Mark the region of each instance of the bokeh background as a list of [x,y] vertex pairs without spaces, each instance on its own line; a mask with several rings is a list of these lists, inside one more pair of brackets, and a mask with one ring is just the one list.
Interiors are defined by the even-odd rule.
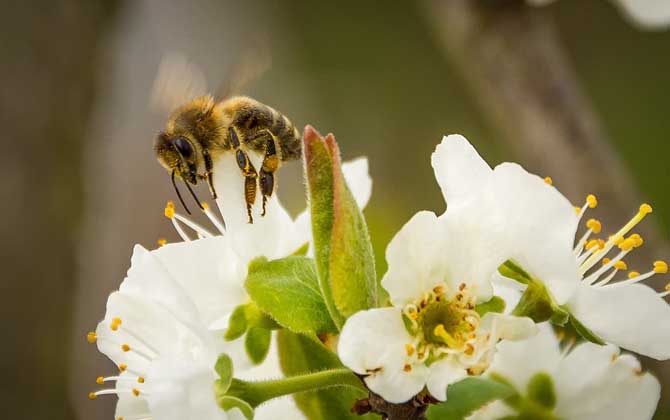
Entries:
[[[113,419],[114,398],[87,401],[97,375],[112,372],[112,365],[83,339],[103,315],[107,293],[117,288],[128,267],[133,243],[154,247],[158,237],[176,238],[162,212],[165,201],[174,198],[166,172],[156,163],[152,150],[153,135],[163,126],[166,115],[149,107],[152,87],[161,58],[169,51],[179,51],[203,69],[211,87],[226,79],[227,72],[260,37],[272,52],[272,67],[245,92],[281,110],[300,125],[310,123],[323,132],[335,132],[345,159],[368,155],[374,183],[373,197],[366,211],[382,275],[384,271],[383,251],[393,234],[416,210],[445,208],[429,164],[430,154],[443,134],[462,133],[473,142],[492,164],[505,160],[517,160],[541,174],[550,175],[575,203],[582,203],[582,192],[610,188],[615,196],[644,198],[654,204],[654,221],[644,255],[647,264],[666,251],[670,222],[670,201],[667,162],[670,155],[670,32],[643,32],[630,25],[608,1],[562,0],[545,8],[527,12],[514,0],[491,0],[487,17],[475,25],[486,25],[500,13],[525,13],[550,29],[550,44],[559,46],[557,67],[567,69],[568,95],[562,89],[543,92],[550,113],[570,105],[572,91],[581,92],[575,118],[595,124],[603,152],[593,165],[579,157],[583,132],[566,135],[576,167],[564,162],[558,169],[546,162],[565,150],[539,136],[514,140],[516,110],[528,107],[523,94],[497,118],[488,117],[486,90],[508,81],[490,72],[490,86],[473,86],[480,65],[454,52],[450,31],[462,22],[456,12],[450,15],[450,1],[341,2],[200,0],[194,1],[39,0],[31,2],[6,2],[0,17],[0,101],[2,204],[0,307],[3,343],[0,347],[0,406],[7,419]],[[281,170],[279,194],[290,210],[296,212],[305,206],[299,163]],[[657,418],[670,419],[670,364],[645,361],[665,386]],[[553,77],[538,66],[531,90]],[[477,38],[463,40],[465,50],[479,48]],[[613,203],[612,222],[621,221],[620,204]],[[494,59],[503,64],[508,58],[503,46]],[[577,169],[589,165],[594,172],[581,175]],[[543,155],[523,152],[531,145]],[[593,148],[584,144],[584,153],[593,155]],[[633,213],[639,202],[627,202]],[[524,50],[522,31],[517,49]]]

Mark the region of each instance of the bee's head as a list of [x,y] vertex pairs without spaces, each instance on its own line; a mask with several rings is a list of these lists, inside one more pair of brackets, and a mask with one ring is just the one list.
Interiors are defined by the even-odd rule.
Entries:
[[197,176],[198,162],[196,148],[193,141],[186,136],[182,135],[171,136],[161,131],[158,135],[155,141],[154,148],[158,159],[162,166],[182,179],[192,184],[197,184]]

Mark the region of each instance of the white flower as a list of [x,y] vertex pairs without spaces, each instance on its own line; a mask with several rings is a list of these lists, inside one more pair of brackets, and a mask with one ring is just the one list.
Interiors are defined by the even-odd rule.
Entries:
[[[534,409],[535,418],[573,420],[599,420],[622,419],[648,420],[652,418],[660,396],[660,385],[657,379],[647,373],[642,373],[638,360],[630,355],[622,355],[614,345],[600,346],[589,343],[580,344],[568,352],[561,352],[558,340],[549,326],[545,324],[534,338],[518,342],[501,342],[492,364],[487,374],[503,376],[527,402],[515,408],[500,401],[490,404],[468,418],[468,420],[496,420],[506,418],[516,418],[520,406],[527,410]],[[553,388],[554,404],[541,404],[528,395],[527,390],[532,379],[540,376],[551,378],[543,384]]]
[[536,330],[532,320],[491,313],[480,316],[474,306],[491,298],[490,278],[500,262],[486,260],[474,237],[469,237],[463,229],[472,225],[458,220],[440,220],[432,212],[419,212],[405,225],[389,244],[386,254],[389,268],[381,283],[389,293],[393,307],[367,310],[356,313],[346,321],[340,336],[338,352],[343,363],[358,374],[364,375],[367,386],[389,402],[400,403],[409,400],[426,386],[435,398],[445,401],[447,386],[469,375],[480,375],[487,367],[499,339],[516,339],[525,337]]
[[[643,28],[650,29],[663,29],[670,26],[670,3],[666,0],[613,0],[613,2],[624,14],[632,23],[638,25]],[[527,3],[536,6],[541,6],[548,5],[556,0],[527,0]]]
[[151,253],[138,246],[133,254],[131,267],[119,290],[108,297],[106,317],[98,326],[95,332],[89,333],[88,340],[97,343],[99,350],[110,358],[118,367],[119,374],[97,378],[97,383],[116,382],[116,387],[88,394],[91,399],[107,394],[116,394],[119,398],[115,418],[165,420],[233,419],[244,418],[237,408],[226,413],[216,403],[213,385],[217,377],[214,368],[217,357],[222,350],[223,340],[218,342],[202,322],[193,302],[182,288],[161,265],[160,261]]
[[576,211],[567,199],[551,184],[551,180],[532,175],[516,164],[504,163],[491,170],[470,144],[462,136],[449,136],[444,138],[433,156],[433,163],[438,179],[449,205],[447,213],[464,213],[476,216],[483,234],[536,279],[544,283],[557,304],[566,305],[575,318],[596,334],[607,341],[636,352],[659,359],[670,359],[670,306],[662,299],[668,292],[658,293],[641,282],[656,274],[668,273],[667,262],[656,261],[652,269],[644,273],[630,272],[627,280],[614,282],[617,272],[627,268],[622,259],[631,251],[643,244],[640,235],[628,233],[651,211],[651,206],[643,205],[629,223],[605,239],[592,239],[602,230],[601,222],[590,218],[586,223],[586,232],[575,239],[579,224],[587,210],[597,206],[597,199],[591,194],[583,206]]
[[[163,246],[154,252],[165,267],[189,294],[210,329],[214,330],[227,328],[229,317],[236,306],[249,302],[244,286],[249,262],[255,258],[263,256],[271,260],[286,257],[311,242],[311,226],[310,211],[305,209],[294,221],[280,203],[275,194],[267,203],[265,216],[255,215],[253,224],[247,223],[242,177],[235,163],[227,156],[221,156],[215,169],[215,184],[219,198],[217,202],[226,223],[225,227],[206,204],[204,212],[218,231],[217,235],[176,212],[173,204],[169,203],[165,212],[184,241]],[[371,193],[371,180],[369,176],[367,159],[359,158],[342,165],[343,174],[360,208],[365,208]],[[191,240],[184,227],[191,229],[201,239]]]

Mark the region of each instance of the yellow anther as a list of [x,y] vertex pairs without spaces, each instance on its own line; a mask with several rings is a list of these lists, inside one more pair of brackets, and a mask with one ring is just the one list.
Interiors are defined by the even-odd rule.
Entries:
[[104,383],[104,378],[101,376],[100,376],[96,378],[96,383],[99,385],[103,385]]
[[200,203],[202,204],[202,211],[205,211],[209,209],[209,205],[205,202]]
[[165,238],[161,238],[157,240],[157,244],[161,247],[166,245],[167,244],[167,240]]
[[115,420],[124,420],[124,418],[122,417],[120,417]]
[[548,176],[544,178],[544,182],[549,185],[553,185],[553,179],[550,177]]
[[119,366],[120,373],[121,372],[123,372],[127,370],[127,364],[123,363],[122,362]]
[[598,234],[601,232],[602,228],[601,222],[595,219],[589,219],[586,224],[587,228],[589,228],[593,233]]
[[408,317],[413,320],[417,320],[419,316],[418,312],[414,311],[412,311],[408,313]]
[[137,382],[142,384],[143,383],[145,382],[145,378],[140,376],[139,378],[138,376]]
[[132,392],[136,397],[140,395],[140,391],[136,388],[134,388],[133,387]]
[[636,243],[637,242],[630,238],[627,238],[624,240],[618,245],[621,250],[625,251],[629,251],[634,248],[634,247]]
[[666,283],[665,289],[666,291],[670,291],[670,283],[668,283],[667,285]]
[[575,213],[579,215],[581,212],[582,208],[578,206],[575,206]]
[[629,271],[628,278],[631,279],[637,277],[641,274],[640,273],[636,271],[631,271],[630,273]]
[[469,343],[468,343],[464,352],[465,354],[469,356],[473,354],[475,349],[473,345]]
[[608,257],[602,259],[602,264],[605,265],[609,264],[611,262],[610,258],[606,258]]
[[586,199],[588,207],[592,209],[596,207],[597,207],[598,203],[596,196],[592,194],[589,194]]
[[588,241],[585,247],[588,251],[589,250],[599,245],[599,243],[597,239],[593,239],[589,241]]
[[668,273],[668,265],[666,262],[662,261],[657,261],[655,262],[654,263],[654,272],[658,274],[664,274]]
[[170,201],[169,200],[165,208],[164,213],[167,218],[171,219],[173,218],[175,214],[175,211],[174,204]]
[[110,329],[114,331],[117,331],[119,327],[122,323],[122,320],[119,318],[113,318],[111,321],[110,325]]
[[129,352],[131,349],[129,345],[127,344],[123,344],[121,347],[122,351],[127,352]]
[[94,332],[89,332],[87,335],[87,341],[92,344],[97,342],[97,334]]
[[403,368],[404,371],[408,373],[412,371],[412,366],[409,364],[405,364]]
[[601,239],[597,239],[597,245],[599,249],[604,249],[606,244],[606,242],[605,241]]
[[98,397],[97,396],[94,392],[90,392],[88,395],[88,397],[90,400],[94,400]]
[[614,267],[618,270],[624,270],[624,271],[628,269],[627,264],[622,260],[618,260],[614,265]]
[[642,237],[638,234],[632,234],[629,238],[634,241],[634,247],[636,248],[641,247],[644,243],[644,241]]
[[405,344],[405,348],[407,356],[411,356],[414,354],[415,350],[414,346],[411,344]]
[[433,292],[434,294],[439,296],[443,294],[444,294],[445,290],[443,286],[437,286],[433,288]]
[[645,203],[640,206],[639,211],[641,214],[646,215],[652,213],[653,211],[652,207],[648,204]]

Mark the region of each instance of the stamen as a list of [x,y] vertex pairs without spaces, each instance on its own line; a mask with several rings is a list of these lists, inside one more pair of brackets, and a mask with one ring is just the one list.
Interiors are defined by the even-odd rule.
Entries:
[[657,261],[655,262],[654,263],[654,272],[657,274],[667,274],[668,272],[668,265],[666,262],[662,261]]
[[153,361],[154,359],[155,358],[151,356],[141,350],[135,349],[137,348],[132,348],[127,344],[123,344],[122,343],[121,348],[123,352],[129,352],[131,351],[136,354],[144,358],[149,361]]
[[665,287],[665,291],[663,292],[658,293],[658,294],[660,297],[664,297],[670,295],[670,283],[667,283]]
[[412,371],[412,366],[409,364],[405,364],[403,368],[404,372],[408,373]]
[[544,182],[549,185],[553,185],[553,179],[550,177],[548,176],[544,178]]
[[200,236],[208,238],[213,236],[212,233],[200,225],[175,212],[173,220],[176,219],[183,223],[194,231]]
[[213,213],[210,209],[208,204],[207,203],[203,203],[203,211],[208,218],[221,234],[225,234],[225,227]]
[[596,219],[591,219],[587,220],[586,226],[596,234],[598,234],[601,232],[602,226],[601,222]]
[[[602,255],[606,255],[612,248],[616,244],[631,230],[645,218],[649,214],[653,211],[651,206],[647,204],[642,204],[639,209],[636,215],[614,235],[610,237],[602,250],[593,254],[580,268],[580,274],[583,274],[587,271],[599,260]],[[642,240],[640,236],[639,241],[636,239],[636,246],[640,241],[639,247],[641,244]]]
[[408,343],[409,344],[405,344],[405,349],[407,356],[411,356],[410,357],[414,354],[415,350],[414,346],[413,345]]
[[161,247],[166,245],[167,244],[167,240],[164,238],[159,238],[157,241],[158,246]]
[[88,343],[93,344],[97,342],[97,334],[94,332],[91,332],[87,333],[87,339]]
[[164,213],[166,217],[170,219],[175,229],[183,240],[190,243],[191,239],[186,234],[181,227],[175,218],[175,211],[173,202],[168,201],[165,208]]
[[[134,393],[134,390],[120,389],[104,389],[99,391],[91,392],[87,395],[90,400],[94,400],[98,397],[102,395],[118,395],[126,393]],[[139,396],[139,390],[138,392],[137,396],[138,394]]]
[[[140,343],[155,355],[158,355],[160,352],[154,347],[139,335],[135,333],[130,329],[124,326],[123,331],[130,336]],[[117,331],[122,324],[122,320],[119,318],[113,318],[110,327],[113,331]],[[128,346],[127,344],[123,344],[123,346]]]
[[[613,267],[617,270],[626,270],[627,268],[625,262],[621,260],[630,252],[630,249],[623,250],[612,259],[610,260],[600,268],[593,273],[588,276],[583,280],[586,285],[590,285],[597,281],[601,276]],[[601,285],[608,282],[603,283],[598,283]]]

